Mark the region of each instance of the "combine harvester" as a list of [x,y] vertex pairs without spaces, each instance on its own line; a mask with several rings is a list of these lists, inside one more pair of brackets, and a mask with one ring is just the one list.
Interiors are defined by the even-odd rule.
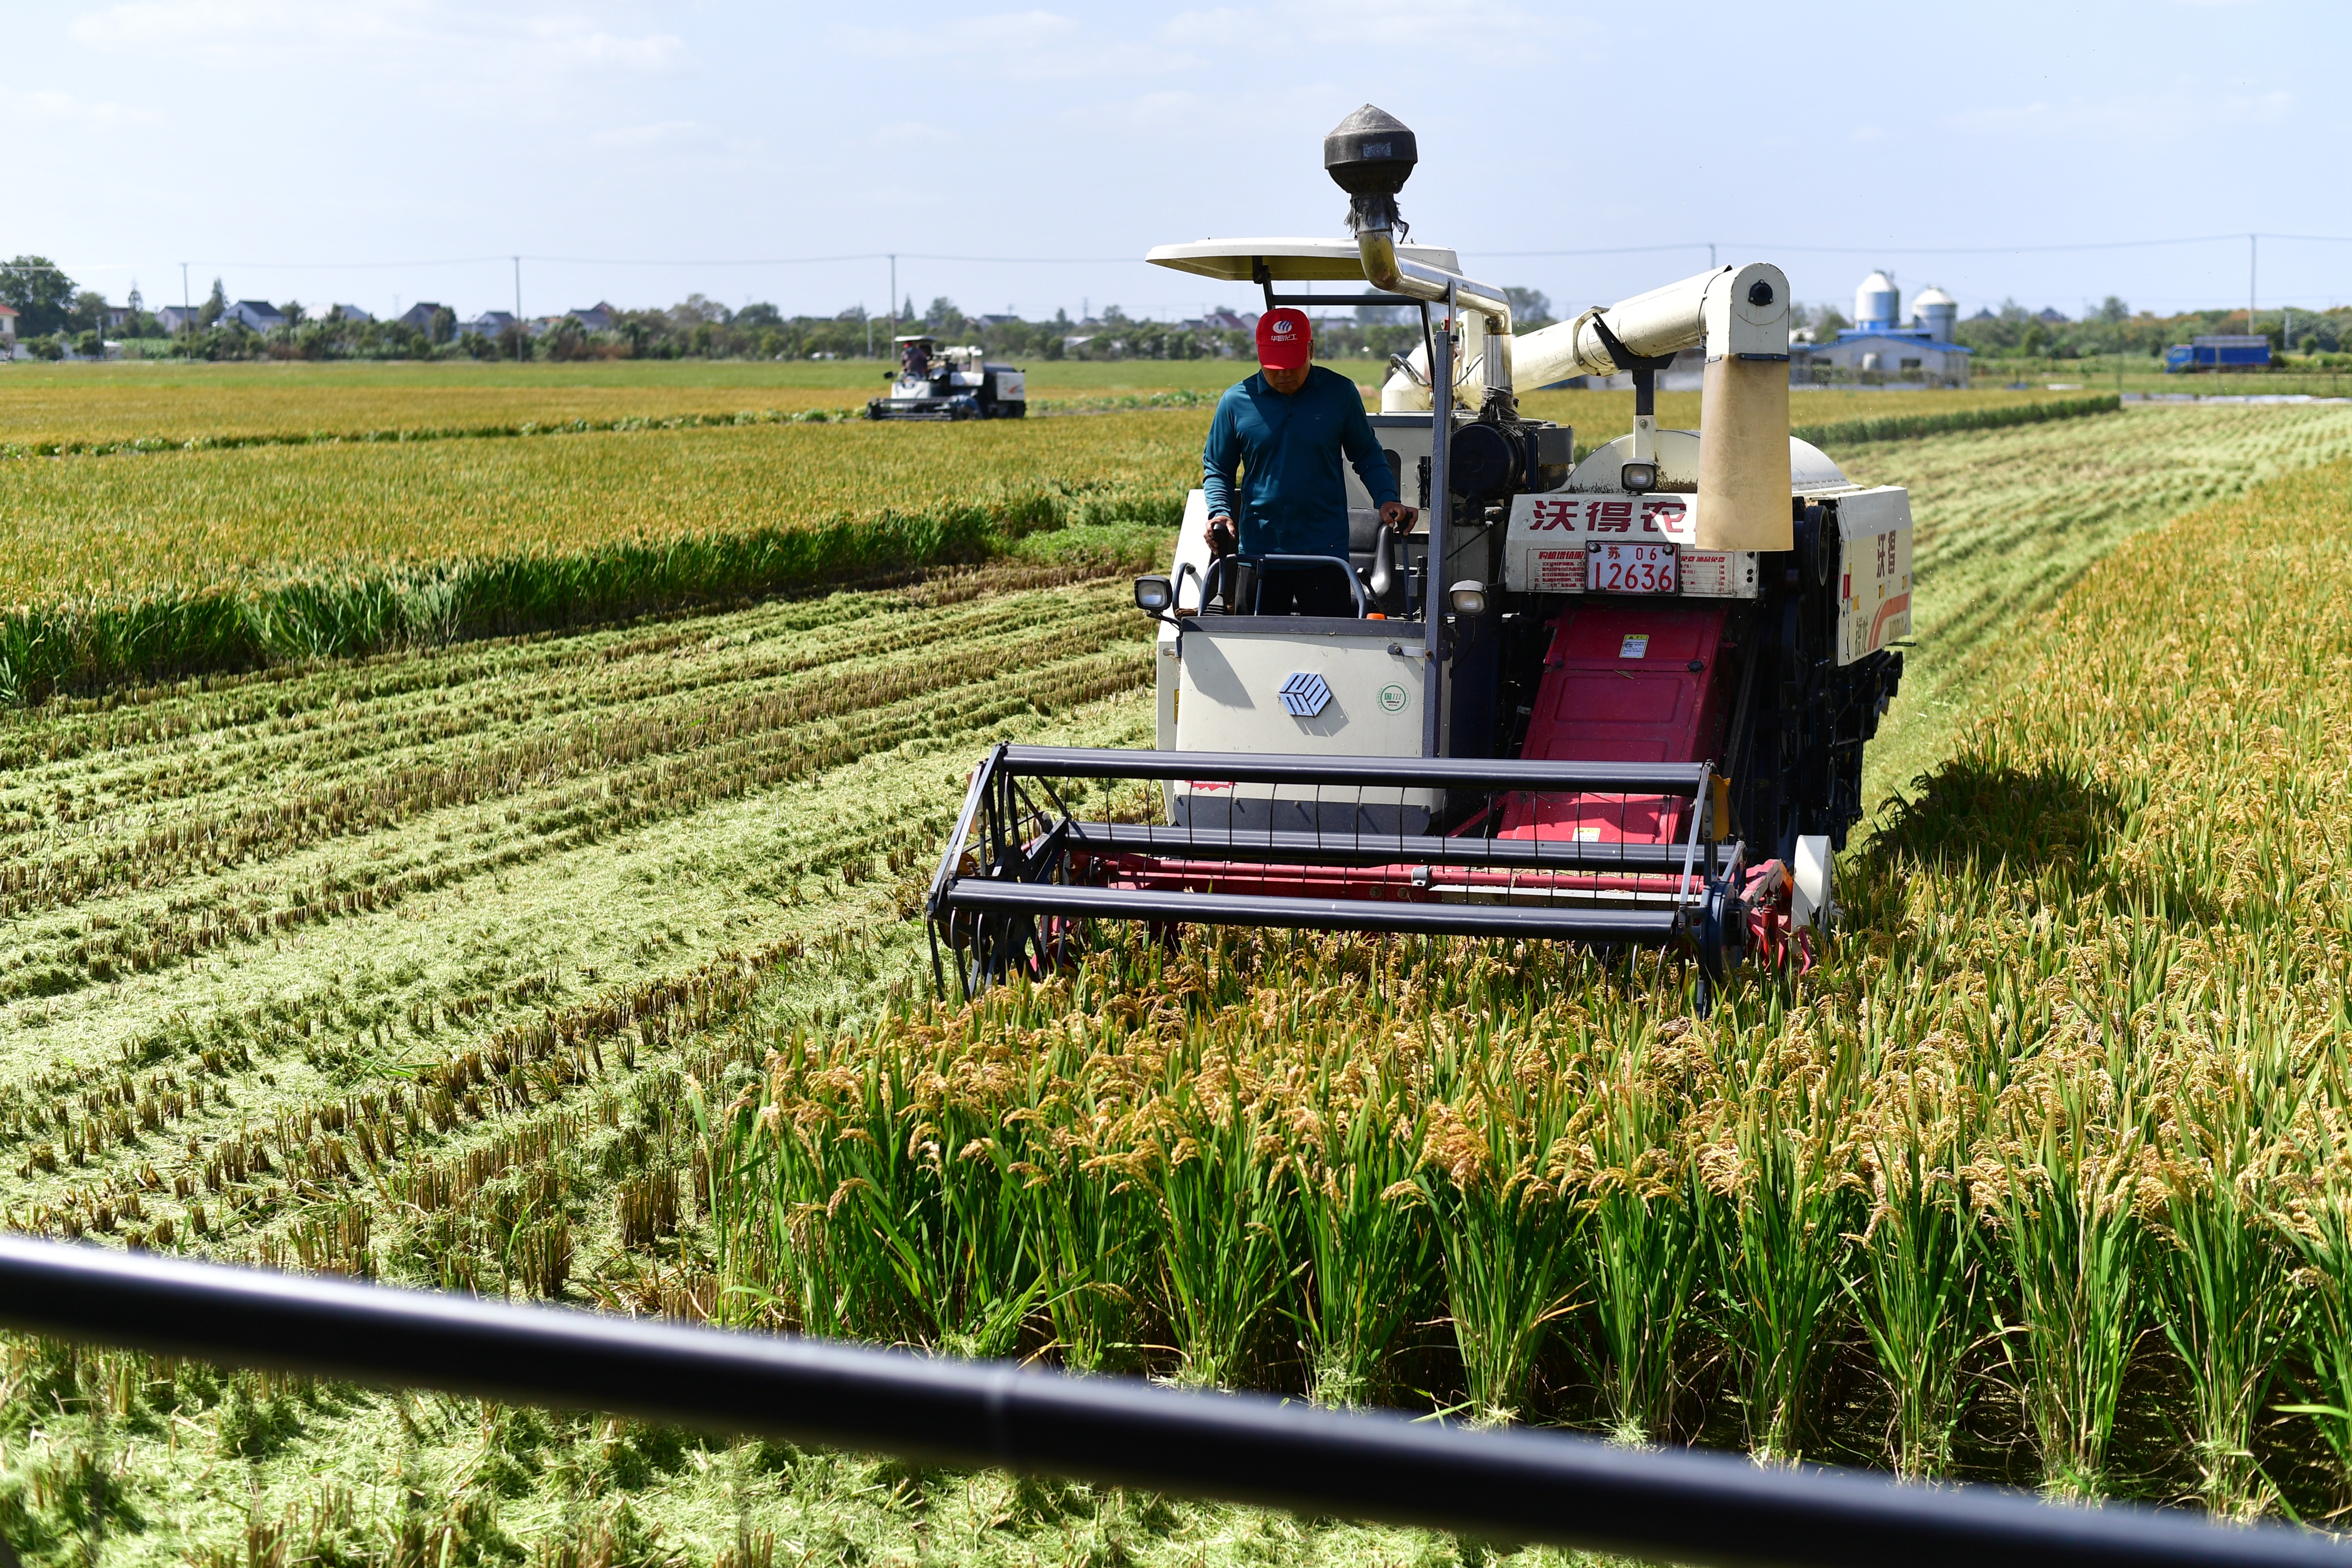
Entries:
[[975,346],[940,348],[934,337],[918,334],[896,338],[901,370],[886,378],[893,382],[887,396],[869,400],[865,416],[869,420],[950,421],[1026,417],[1025,372],[1013,366],[984,361],[983,350]]
[[[1906,490],[1855,486],[1819,450],[1789,435],[1789,285],[1769,263],[1722,267],[1517,338],[1504,290],[1465,277],[1454,252],[1404,243],[1394,201],[1417,160],[1412,132],[1369,105],[1325,139],[1325,168],[1350,195],[1352,239],[1217,239],[1154,248],[1150,261],[1202,277],[1257,284],[1267,304],[1416,307],[1424,343],[1394,361],[1371,424],[1420,519],[1406,539],[1383,528],[1352,473],[1349,558],[1213,558],[1202,493],[1191,495],[1171,573],[1136,580],[1136,605],[1159,622],[1155,751],[997,746],[981,763],[928,897],[936,971],[945,947],[966,994],[1016,971],[1041,973],[1078,924],[1108,918],[1664,946],[1696,960],[1702,1008],[1746,955],[1787,957],[1832,917],[1831,857],[1860,814],[1863,749],[1897,689],[1909,621],[1913,531]],[[1571,430],[1519,415],[1517,395],[1577,373],[1632,375],[1634,427],[1575,463]],[[1253,614],[1257,572],[1268,565],[1344,576],[1358,613],[1331,618]],[[1706,353],[1700,433],[1656,428],[1654,376],[1678,350],[1701,343]],[[1353,281],[1369,293],[1284,293],[1307,281]]]

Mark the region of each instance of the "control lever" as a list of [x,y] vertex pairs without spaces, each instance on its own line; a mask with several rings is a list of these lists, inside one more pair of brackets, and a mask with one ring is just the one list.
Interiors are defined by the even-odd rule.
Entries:
[[1371,564],[1368,583],[1370,598],[1382,613],[1392,617],[1400,613],[1398,605],[1392,601],[1400,585],[1393,554],[1399,541],[1394,530],[1383,525],[1376,528]]

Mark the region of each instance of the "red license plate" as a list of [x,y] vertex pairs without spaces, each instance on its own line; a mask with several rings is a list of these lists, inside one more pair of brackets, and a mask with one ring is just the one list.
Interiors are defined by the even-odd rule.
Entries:
[[1677,548],[1672,544],[1621,542],[1587,539],[1586,588],[1591,592],[1649,594],[1675,594],[1678,591]]

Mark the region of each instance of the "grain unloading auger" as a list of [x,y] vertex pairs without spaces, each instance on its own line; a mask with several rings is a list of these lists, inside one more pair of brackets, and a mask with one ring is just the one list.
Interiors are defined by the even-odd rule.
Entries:
[[[1151,262],[1262,289],[1267,305],[1402,305],[1419,312],[1423,346],[1393,361],[1374,431],[1420,519],[1409,538],[1392,538],[1353,474],[1348,557],[1213,558],[1202,493],[1191,496],[1171,573],[1137,580],[1137,606],[1158,620],[1156,750],[998,747],[981,763],[929,894],[934,953],[951,952],[963,989],[1052,964],[1069,932],[1088,920],[1187,922],[1664,945],[1690,954],[1710,989],[1749,953],[1785,956],[1832,915],[1831,857],[1861,811],[1862,752],[1897,688],[1909,619],[1912,527],[1906,490],[1855,486],[1820,451],[1788,435],[1788,282],[1773,265],[1723,267],[1518,338],[1503,291],[1465,277],[1452,251],[1404,243],[1394,201],[1416,159],[1412,133],[1369,105],[1325,140],[1325,167],[1350,195],[1352,239],[1218,239],[1154,248]],[[1577,460],[1570,429],[1519,414],[1517,394],[1578,374],[1631,376],[1634,428]],[[1340,617],[1255,614],[1259,570],[1327,570],[1345,580],[1357,613]],[[1678,350],[1704,345],[1701,434],[1656,427],[1654,377]],[[1309,280],[1356,283],[1365,293],[1285,293]]]

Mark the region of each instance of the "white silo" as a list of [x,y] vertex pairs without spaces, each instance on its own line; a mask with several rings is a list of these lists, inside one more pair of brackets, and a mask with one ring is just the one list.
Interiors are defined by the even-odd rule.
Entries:
[[1958,317],[1958,302],[1939,287],[1931,286],[1914,298],[1914,308],[1918,325],[1926,329],[1933,340],[1943,342],[1952,342]]
[[1875,270],[1859,286],[1855,298],[1855,326],[1859,329],[1892,329],[1898,320],[1899,293],[1890,276],[1882,270]]

